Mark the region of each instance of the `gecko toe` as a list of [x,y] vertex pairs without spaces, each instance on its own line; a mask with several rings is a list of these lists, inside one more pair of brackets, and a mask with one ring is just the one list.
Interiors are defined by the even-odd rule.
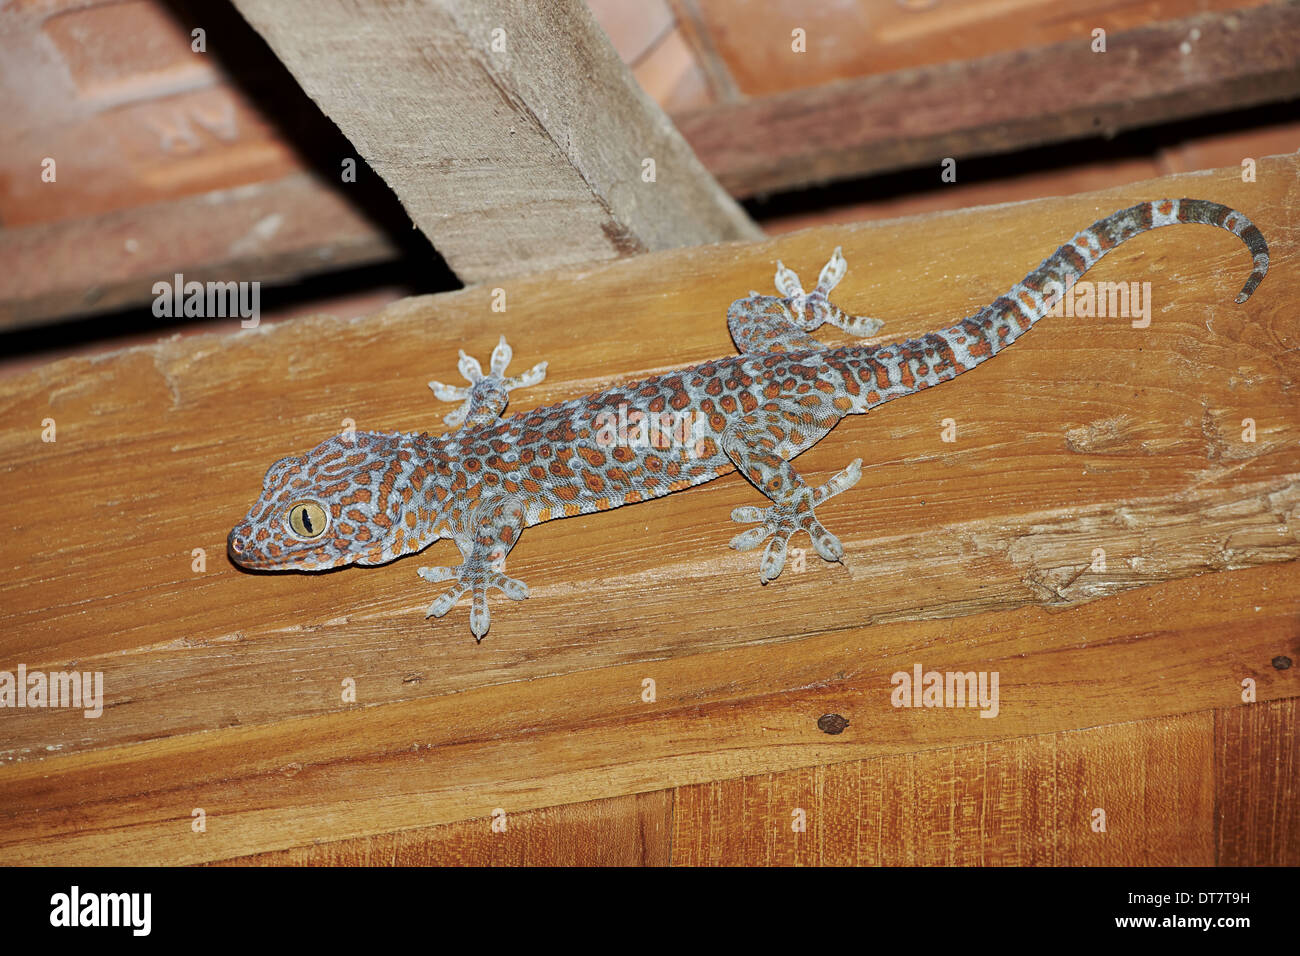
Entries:
[[486,590],[475,589],[472,597],[470,617],[470,628],[477,642],[481,642],[488,631],[490,626],[490,614],[487,601]]
[[529,590],[524,581],[496,572],[489,582],[489,586],[499,589],[509,598],[513,600],[523,600],[529,597]]
[[778,578],[784,567],[786,558],[788,534],[783,534],[778,532],[771,537],[764,552],[760,565],[760,583],[767,583]]
[[844,549],[842,544],[836,536],[828,531],[819,523],[814,521],[812,526],[809,530],[814,547],[820,556],[828,562],[840,562],[844,555]]
[[729,543],[729,547],[738,551],[746,551],[751,550],[761,544],[771,532],[765,525],[749,529],[734,536]]
[[445,616],[463,595],[469,591],[468,587],[460,585],[445,592],[436,599],[429,607],[426,614],[426,619],[430,617],[439,618]]

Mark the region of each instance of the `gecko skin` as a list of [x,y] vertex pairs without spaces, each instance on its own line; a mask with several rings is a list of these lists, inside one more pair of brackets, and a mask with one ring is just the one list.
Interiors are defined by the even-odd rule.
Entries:
[[844,418],[954,378],[1000,353],[1048,313],[1055,301],[1113,247],[1154,227],[1195,222],[1224,228],[1244,240],[1255,265],[1236,302],[1245,302],[1268,272],[1268,248],[1259,230],[1242,213],[1208,200],[1168,199],[1142,203],[1114,213],[1074,236],[1005,295],[951,326],[897,344],[831,347],[807,334],[827,322],[857,336],[871,336],[881,325],[875,318],[847,315],[827,298],[847,269],[838,247],[810,293],[803,290],[796,275],[778,262],[775,282],[779,297],[752,293],[730,305],[729,332],[742,353],[501,419],[511,390],[543,380],[545,362],[514,378],[503,375],[512,354],[503,337],[492,353],[489,373],[462,351],[459,368],[471,384],[467,389],[430,382],[438,399],[464,401],[445,421],[456,430],[442,435],[366,432],[331,437],[303,456],[282,458],[266,471],[261,495],[227,539],[232,561],[249,569],[315,571],[352,564],[380,565],[449,537],[459,548],[463,562],[455,567],[420,567],[417,574],[429,582],[455,582],[429,607],[427,616],[442,617],[466,594],[471,595],[470,628],[478,641],[489,631],[488,590],[497,588],[516,601],[528,596],[526,584],[505,574],[505,560],[524,528],[557,518],[592,513],[663,496],[739,470],[772,504],[736,508],[732,520],[757,525],[733,538],[730,546],[743,551],[767,542],[759,567],[763,584],[780,575],[792,534],[803,530],[825,561],[841,561],[844,547],[817,519],[817,506],[860,480],[861,458],[814,488],[789,464]]

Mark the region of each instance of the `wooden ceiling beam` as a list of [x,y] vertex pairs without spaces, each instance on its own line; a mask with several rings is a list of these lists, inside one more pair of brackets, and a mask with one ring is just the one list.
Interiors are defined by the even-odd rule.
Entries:
[[581,0],[528,4],[513,0],[425,0],[397,5],[360,0],[236,0],[236,5],[304,88],[398,196],[411,218],[465,283],[643,252],[762,235],[759,229],[700,164],[669,119],[636,83]]

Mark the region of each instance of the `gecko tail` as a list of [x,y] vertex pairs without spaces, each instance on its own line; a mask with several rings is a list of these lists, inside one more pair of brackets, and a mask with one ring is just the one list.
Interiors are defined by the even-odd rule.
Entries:
[[1144,202],[1113,213],[1075,235],[1001,297],[955,324],[913,339],[881,347],[846,347],[844,372],[861,380],[860,397],[854,403],[854,411],[864,411],[889,400],[947,381],[995,356],[1053,311],[1064,296],[1102,257],[1125,241],[1159,227],[1187,223],[1211,225],[1232,232],[1242,240],[1253,257],[1253,268],[1235,302],[1244,303],[1265,278],[1269,267],[1269,248],[1259,229],[1243,213],[1212,201],[1183,198]]
[[1244,304],[1264,279],[1269,269],[1269,249],[1261,232],[1244,214],[1228,206],[1205,200],[1185,198],[1144,202],[1113,213],[1076,234],[1002,296],[973,315],[940,332],[969,367],[979,364],[1010,344],[1045,316],[1051,314],[1058,301],[1106,254],[1124,242],[1156,228],[1181,224],[1206,224],[1237,234],[1253,257],[1253,268],[1235,302]]
[[1177,223],[1197,223],[1215,226],[1234,233],[1244,242],[1253,258],[1254,266],[1235,302],[1240,303],[1247,301],[1266,276],[1269,268],[1269,252],[1267,243],[1259,229],[1243,214],[1232,208],[1205,200],[1181,199],[1161,201],[1150,205],[1163,207],[1166,203],[1172,205],[1173,221],[1153,223],[1152,227]]

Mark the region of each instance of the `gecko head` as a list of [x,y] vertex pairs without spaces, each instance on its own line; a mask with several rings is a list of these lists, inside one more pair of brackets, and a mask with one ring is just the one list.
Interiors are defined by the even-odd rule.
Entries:
[[228,556],[237,565],[254,570],[320,570],[354,564],[380,564],[419,550],[437,539],[425,492],[433,493],[433,480],[426,466],[429,457],[420,444],[426,436],[359,432],[330,438],[303,456],[283,458],[271,465],[264,476],[261,494],[228,538]]

